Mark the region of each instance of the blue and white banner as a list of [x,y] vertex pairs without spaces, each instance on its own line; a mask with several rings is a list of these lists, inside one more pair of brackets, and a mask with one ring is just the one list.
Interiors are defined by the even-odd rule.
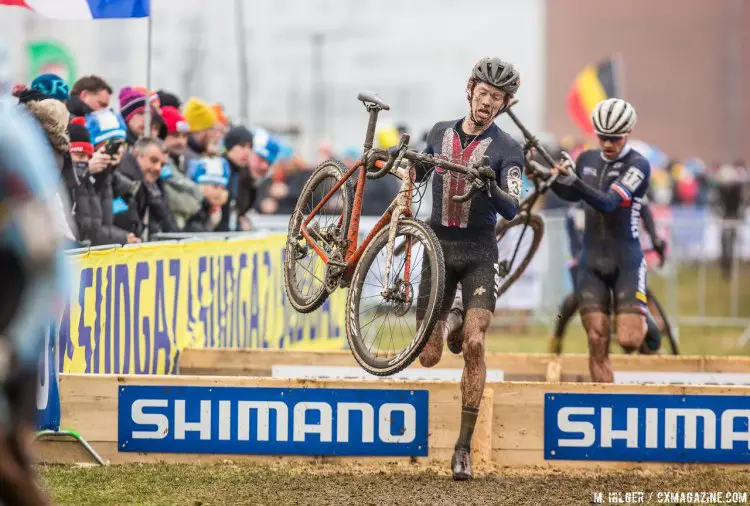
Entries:
[[639,461],[711,463],[750,463],[750,396],[708,395],[659,395],[547,393],[545,397],[544,412],[544,452],[546,460]]
[[119,391],[118,414],[118,449],[122,452],[301,455],[391,456],[428,456],[428,392],[424,390],[220,387],[161,386],[120,386]]
[[54,325],[45,329],[44,353],[39,365],[37,392],[37,424],[39,430],[58,430],[60,423],[60,403],[55,354],[55,341],[57,337],[57,329]]

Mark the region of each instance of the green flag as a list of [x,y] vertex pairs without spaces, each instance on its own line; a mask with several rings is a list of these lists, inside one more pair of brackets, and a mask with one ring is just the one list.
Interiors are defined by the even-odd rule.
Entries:
[[68,52],[67,48],[58,42],[50,41],[32,41],[27,44],[29,78],[29,82],[39,75],[46,73],[52,73],[58,75],[71,87],[76,78],[75,71],[75,62],[73,56]]

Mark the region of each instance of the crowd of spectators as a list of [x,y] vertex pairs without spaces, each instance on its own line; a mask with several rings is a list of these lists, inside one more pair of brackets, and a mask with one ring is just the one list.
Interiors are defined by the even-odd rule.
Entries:
[[[321,145],[315,161],[308,163],[296,155],[292,146],[265,130],[231,122],[221,106],[191,96],[185,103],[176,94],[163,90],[154,92],[139,86],[124,86],[116,92],[103,78],[93,75],[81,77],[71,87],[55,74],[42,74],[28,85],[15,85],[13,95],[38,120],[54,150],[70,208],[61,214],[60,224],[73,244],[95,245],[140,243],[164,232],[235,232],[252,230],[252,214],[290,214],[310,173],[318,163],[333,156],[349,167],[361,156],[361,147],[352,146],[336,152],[328,144]],[[657,204],[715,205],[728,218],[739,218],[749,177],[743,161],[709,167],[697,158],[681,162],[671,160],[656,148],[633,140],[634,147],[650,159],[653,173],[648,197]],[[400,189],[398,180],[388,177],[365,187],[363,215],[380,215]],[[401,134],[408,131],[404,125],[381,127],[376,136],[377,147],[386,148],[397,144]],[[590,146],[565,138],[548,146],[554,157],[564,148],[573,155]],[[546,209],[567,205],[551,196],[545,200]],[[412,147],[419,149],[424,136],[412,138]],[[150,128],[146,133],[146,111],[150,112]]]

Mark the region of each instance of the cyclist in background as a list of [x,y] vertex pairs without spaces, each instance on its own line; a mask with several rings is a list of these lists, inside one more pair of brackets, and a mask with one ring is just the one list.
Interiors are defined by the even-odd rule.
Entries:
[[[465,365],[461,382],[462,402],[461,427],[451,464],[454,480],[466,480],[472,478],[470,446],[486,378],[485,351],[485,335],[491,321],[496,302],[500,279],[498,273],[498,253],[494,231],[498,213],[510,221],[517,213],[522,182],[520,169],[524,166],[523,150],[519,144],[495,125],[494,121],[517,91],[520,84],[519,74],[513,66],[497,58],[483,58],[473,68],[465,90],[470,108],[465,118],[437,123],[429,132],[425,152],[451,162],[463,164],[481,162],[486,155],[489,159],[489,174],[482,173],[483,179],[491,176],[490,195],[478,191],[467,203],[454,202],[451,197],[465,193],[472,181],[467,175],[448,171],[436,165],[432,186],[432,214],[429,222],[441,244],[445,262],[445,294],[439,320],[420,357],[421,366],[432,367],[440,361],[448,329],[446,321],[458,284],[461,284],[466,317],[462,347]],[[416,181],[426,180],[428,172],[417,164]],[[417,306],[417,326],[421,325],[425,307]],[[420,291],[429,288],[422,284]]]
[[585,225],[576,286],[579,305],[589,344],[589,366],[592,379],[597,382],[613,382],[613,375],[609,354],[612,311],[616,314],[617,340],[627,353],[640,349],[647,329],[646,263],[639,239],[640,213],[649,182],[650,166],[646,158],[631,148],[627,141],[636,121],[636,113],[632,105],[622,99],[608,99],[598,103],[592,114],[593,127],[599,139],[600,149],[585,151],[578,158],[574,169],[570,169],[564,160],[556,164],[551,173],[559,176],[551,188],[564,200],[575,201],[583,200],[585,204]]
[[[579,256],[581,255],[585,220],[585,211],[582,205],[578,204],[570,206],[566,214],[565,224],[571,252],[571,259],[568,266],[575,293],[568,294],[561,303],[555,324],[554,332],[550,339],[549,351],[559,355],[562,351],[562,341],[569,321],[578,309],[578,300],[576,294],[576,282],[578,271]],[[653,216],[648,204],[644,199],[641,209],[641,219],[645,229],[650,238],[654,250],[659,255],[660,265],[664,263],[666,246],[665,241],[658,237]],[[661,332],[650,314],[647,318],[648,329],[643,343],[640,348],[640,352],[646,354],[658,353],[661,345]]]
[[56,202],[56,194],[65,195],[58,188],[61,179],[51,149],[40,127],[26,112],[0,97],[0,270],[3,274],[3,281],[0,285],[0,504],[27,505],[48,504],[48,500],[36,482],[29,449],[35,432],[37,369],[44,346],[44,334],[52,320],[62,313],[66,281],[66,264],[62,253],[63,239],[61,231],[50,225],[61,210]]

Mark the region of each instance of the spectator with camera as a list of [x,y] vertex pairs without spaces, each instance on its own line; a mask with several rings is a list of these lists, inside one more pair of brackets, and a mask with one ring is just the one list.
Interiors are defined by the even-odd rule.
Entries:
[[[99,227],[97,217],[89,214],[90,226],[95,228],[88,239],[95,245],[136,243],[141,241],[135,234],[117,226],[114,219],[115,208],[127,207],[126,202],[132,199],[138,185],[133,181],[124,176],[117,170],[125,150],[126,128],[124,121],[119,114],[109,109],[103,109],[86,116],[86,125],[93,148],[92,154],[85,168],[82,163],[78,171],[85,169],[95,190],[99,205],[91,203],[90,211],[85,209],[79,212],[101,213],[101,223]],[[79,160],[84,161],[83,155]],[[81,219],[87,218],[85,214]]]

